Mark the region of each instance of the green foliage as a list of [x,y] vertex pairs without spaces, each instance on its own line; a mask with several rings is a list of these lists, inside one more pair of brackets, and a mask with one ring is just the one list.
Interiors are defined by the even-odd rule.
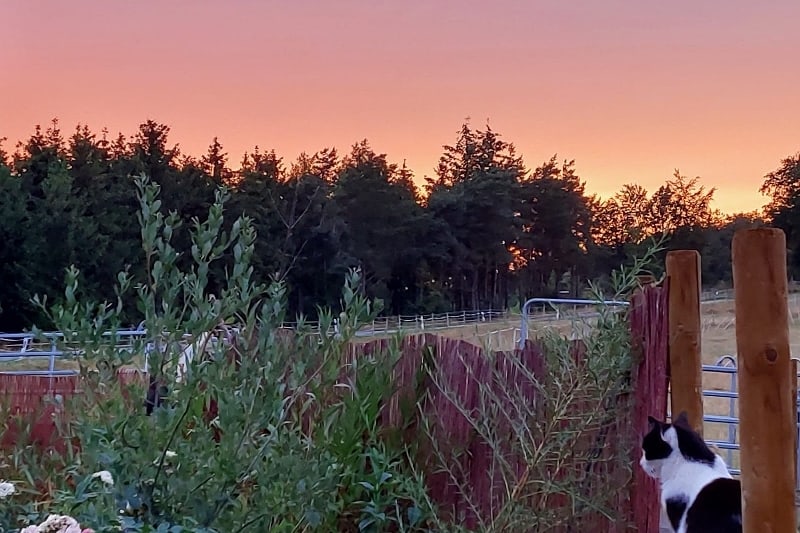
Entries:
[[416,200],[416,189],[397,167],[388,163],[385,155],[375,154],[364,140],[353,147],[352,153],[345,159],[332,196],[332,203],[341,220],[343,227],[342,244],[351,262],[359,265],[364,276],[365,288],[370,296],[381,299],[392,314],[400,314],[417,296],[413,290],[416,283],[415,268],[424,256],[425,248],[422,231],[423,210]]
[[[219,185],[227,187],[227,214],[221,228],[230,233],[234,221],[244,214],[254,229],[253,280],[280,279],[285,285],[289,320],[300,314],[315,320],[318,306],[337,308],[341,278],[352,268],[361,268],[361,288],[367,296],[383,300],[386,312],[394,315],[509,307],[509,303],[535,296],[581,295],[590,280],[606,279],[616,267],[644,253],[648,237],[667,237],[665,249],[688,248],[700,250],[704,258],[703,280],[712,286],[730,284],[729,235],[747,219],[754,225],[763,222],[751,214],[724,218],[712,208],[714,189],[706,189],[699,180],[676,173],[653,192],[632,184],[605,201],[588,194],[573,161],[551,158],[530,171],[512,144],[488,126],[481,130],[464,123],[452,145],[444,146],[435,174],[420,192],[406,164],[395,164],[364,141],[355,144],[346,155],[327,148],[286,163],[273,150],[252,149],[235,169],[217,138],[200,158],[184,155],[169,138],[170,127],[148,119],[130,138],[97,134],[82,125],[66,140],[56,121],[20,143],[12,158],[0,151],[0,299],[0,330],[17,331],[36,325],[53,328],[29,300],[34,293],[61,301],[60,283],[67,268],[74,263],[81,273],[80,287],[85,296],[98,301],[114,300],[118,272],[126,271],[135,277],[144,276],[146,263],[136,220],[139,206],[134,178],[143,172],[159,186],[164,212],[175,212],[170,243],[177,250],[191,249],[194,220],[205,221]],[[768,213],[774,223],[787,231],[794,266],[798,258],[795,226],[796,156],[767,176],[763,191],[774,197]],[[208,288],[218,296],[236,260],[228,249],[208,266]],[[125,299],[120,317],[129,327],[146,318],[132,299]],[[177,255],[174,266],[184,272],[193,265],[191,253]]]
[[[517,262],[523,269],[530,285],[544,286],[543,296],[557,297],[560,290],[565,290],[574,295],[582,278],[590,276],[589,258],[586,252],[591,245],[590,232],[592,225],[591,205],[585,191],[585,184],[574,171],[574,161],[565,161],[560,167],[555,157],[538,168],[523,183],[524,206],[522,212],[523,230],[514,246]],[[568,283],[560,282],[568,279]]]
[[[435,467],[468,495],[464,509],[476,512],[480,531],[545,530],[598,513],[614,518],[613,497],[629,483],[627,475],[603,477],[585,466],[623,473],[631,443],[616,440],[607,450],[588,445],[627,411],[633,361],[626,314],[600,306],[599,315],[583,329],[584,358],[576,359],[574,342],[553,333],[540,339],[547,355],[547,373],[537,374],[512,355],[507,361],[538,396],[535,403],[499,369],[477,391],[478,407],[464,406],[426,352],[418,378],[445,394],[467,419],[474,436],[488,443],[502,508],[486,515],[470,497],[459,465],[466,452],[436,438],[436,420],[417,418],[429,438],[408,442],[382,424],[383,408],[396,390],[392,372],[400,354],[396,343],[385,351],[353,358],[349,347],[361,325],[384,309],[374,295],[386,295],[392,305],[408,296],[383,278],[398,279],[424,293],[415,301],[475,303],[500,301],[500,294],[525,276],[502,270],[516,250],[528,258],[543,287],[567,285],[591,271],[578,263],[592,249],[588,200],[570,162],[557,166],[554,158],[523,181],[521,160],[492,132],[463,131],[458,146],[449,150],[426,206],[420,206],[408,175],[361,143],[338,169],[335,153],[320,153],[285,172],[275,154],[247,156],[245,176],[236,184],[216,143],[205,160],[172,169],[177,150],[168,148],[165,128],[146,123],[132,146],[105,147],[82,133],[73,143],[88,168],[113,156],[137,169],[164,166],[152,181],[142,175],[132,182],[140,247],[110,279],[109,298],[87,284],[81,264],[97,266],[89,252],[76,253],[78,240],[109,246],[81,224],[80,207],[69,203],[74,186],[100,212],[102,202],[64,170],[56,144],[19,165],[27,179],[18,179],[0,165],[0,185],[15,199],[35,184],[38,199],[59,207],[70,223],[64,230],[66,282],[58,298],[34,298],[32,310],[65,335],[59,346],[73,356],[81,374],[82,394],[56,401],[59,436],[67,451],[42,458],[29,443],[20,443],[2,466],[19,489],[0,512],[0,526],[10,529],[54,513],[69,514],[98,532],[357,531],[449,531],[427,493],[419,452],[431,455]],[[324,278],[347,273],[334,302],[331,287],[317,287],[336,304],[315,309],[322,328],[312,331],[301,317],[296,331],[281,328],[288,317],[291,285],[314,277],[313,261],[327,259]],[[654,245],[637,238],[644,253],[630,253],[629,262],[589,288],[597,298],[625,299],[662,250],[666,237],[659,234]],[[162,405],[144,416],[145,383],[119,383],[117,372],[143,366],[146,352],[150,377],[166,389]],[[148,333],[128,350],[115,350],[104,334],[126,327],[135,315]],[[441,248],[429,254],[399,229],[410,216],[424,233],[427,223],[436,228]],[[182,201],[176,180],[206,180],[200,169],[220,181]],[[198,353],[177,381],[179,359],[188,345]],[[426,399],[420,386],[412,405],[404,405],[403,414],[413,418]],[[131,196],[123,179],[112,196],[126,206]],[[470,205],[486,215],[485,227],[470,212]],[[392,247],[409,251],[409,257],[392,258]],[[568,506],[551,505],[554,497],[567,497]],[[331,257],[308,248],[308,242],[331,252]],[[114,478],[113,486],[94,474],[106,472]],[[552,207],[557,202],[571,206],[566,214]],[[9,217],[27,215],[9,204]]]
[[516,155],[514,145],[500,140],[500,136],[487,127],[485,131],[474,131],[465,123],[460,132],[455,146],[446,146],[438,166],[436,179],[427,178],[427,206],[436,229],[436,236],[431,245],[438,253],[431,258],[431,263],[439,272],[437,288],[446,292],[457,309],[500,308],[505,304],[498,288],[508,284],[508,266],[512,261],[510,246],[515,241],[520,230],[519,213],[521,209],[519,181],[525,172],[522,160]]
[[765,210],[768,217],[772,223],[783,229],[786,233],[790,265],[790,270],[794,276],[800,274],[800,152],[782,160],[779,168],[767,174],[761,188],[761,192],[770,196],[771,200]]
[[[398,352],[396,348],[350,361],[347,347],[359,327],[381,309],[364,297],[360,272],[350,271],[342,291],[338,336],[282,330],[286,309],[285,282],[258,283],[252,266],[256,237],[250,218],[240,217],[225,231],[223,208],[229,193],[220,189],[204,220],[192,220],[190,261],[181,261],[181,250],[172,244],[181,223],[174,212],[164,216],[158,185],[141,176],[138,181],[142,246],[147,267],[142,278],[120,271],[116,284],[117,302],[95,303],[81,295],[78,269],[68,270],[63,298],[55,306],[37,298],[38,306],[65,336],[61,348],[72,354],[80,368],[83,392],[66,401],[67,418],[59,418],[60,439],[81,444],[64,458],[56,477],[45,474],[54,464],[18,463],[20,492],[13,506],[0,512],[0,523],[5,529],[50,513],[68,514],[99,532],[189,531],[198,532],[259,531],[425,531],[434,514],[420,474],[408,463],[409,449],[399,440],[385,438],[380,427],[381,408],[393,391],[391,374]],[[149,416],[143,414],[144,387],[136,381],[123,386],[115,375],[119,369],[141,366],[147,344],[155,347],[148,360],[151,377],[168,385],[164,403]],[[148,334],[127,351],[116,350],[102,334],[120,328],[124,299],[136,299]],[[180,355],[187,343],[196,345],[197,354],[180,381],[175,378]],[[236,260],[213,292],[210,272],[229,253]],[[231,341],[207,342],[202,335],[212,330],[231,333],[237,327]],[[91,474],[106,471],[113,475],[114,485],[105,485]],[[332,313],[320,310],[323,331],[331,329]],[[44,494],[34,490],[38,479],[49,480]]]

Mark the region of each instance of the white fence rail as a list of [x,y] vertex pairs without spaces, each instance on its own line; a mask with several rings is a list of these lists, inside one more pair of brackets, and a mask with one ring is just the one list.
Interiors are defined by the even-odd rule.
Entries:
[[[447,329],[506,319],[510,316],[506,310],[483,310],[452,312],[436,314],[412,315],[398,315],[379,317],[358,329],[357,336],[366,337],[404,332],[409,332]],[[316,333],[320,333],[320,324],[316,322],[304,322],[305,327]],[[298,326],[298,322],[285,322],[284,327],[293,329]],[[333,328],[337,327],[336,320],[334,320]]]
[[[77,371],[70,369],[56,369],[57,361],[66,355],[59,347],[59,339],[63,339],[63,334],[56,332],[49,332],[44,334],[46,340],[36,339],[32,333],[0,333],[0,374],[19,374],[52,376],[63,375],[73,375]],[[510,317],[508,311],[494,310],[477,310],[425,315],[380,317],[365,325],[355,333],[357,337],[366,337],[440,330],[478,325],[482,323],[505,320]],[[148,333],[141,327],[136,329],[118,330],[114,338],[108,333],[108,342],[118,349],[132,349],[137,339],[144,339]],[[313,333],[322,334],[319,323],[306,321],[305,326]],[[37,361],[47,361],[47,369],[23,368]],[[331,329],[323,334],[332,335],[338,333],[338,326],[335,320]],[[282,327],[293,329],[297,327],[298,323],[286,322]],[[492,344],[492,332],[483,334],[489,336],[489,343]],[[13,363],[13,368],[9,368],[8,363]]]
[[[65,352],[58,347],[59,339],[63,339],[64,335],[59,332],[44,332],[45,341],[37,339],[32,333],[0,333],[0,374],[43,375],[47,376],[70,375],[78,373],[74,370],[62,370],[56,369],[56,361],[66,356]],[[140,329],[132,330],[118,330],[113,340],[110,332],[106,335],[117,350],[134,350],[136,340],[144,337],[146,332]],[[20,363],[28,363],[38,361],[47,361],[47,369],[32,369],[18,368]],[[6,363],[16,363],[13,370],[4,368]],[[76,352],[80,354],[80,350],[76,348]]]

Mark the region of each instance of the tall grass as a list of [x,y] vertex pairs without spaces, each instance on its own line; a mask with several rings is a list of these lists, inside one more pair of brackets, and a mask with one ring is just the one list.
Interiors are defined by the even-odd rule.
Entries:
[[638,362],[632,348],[627,311],[601,304],[605,300],[624,300],[638,285],[638,277],[653,259],[659,248],[656,244],[646,254],[612,276],[611,292],[604,294],[598,287],[592,287],[598,314],[590,319],[574,318],[568,335],[554,329],[543,328],[525,350],[494,353],[494,360],[484,367],[476,366],[466,354],[461,360],[470,380],[467,388],[477,392],[465,395],[463,385],[449,378],[451,373],[431,372],[437,395],[444,396],[466,422],[473,444],[469,450],[454,447],[442,423],[425,418],[425,429],[437,469],[460,494],[459,504],[452,509],[456,523],[469,525],[472,529],[487,532],[514,531],[596,531],[611,527],[617,530],[625,528],[632,472],[631,460],[638,436],[633,433],[629,418],[633,410],[633,374]]

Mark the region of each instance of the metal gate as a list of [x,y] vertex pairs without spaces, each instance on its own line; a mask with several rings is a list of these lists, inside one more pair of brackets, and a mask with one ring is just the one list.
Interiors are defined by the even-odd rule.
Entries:
[[[528,338],[529,321],[533,319],[544,320],[557,320],[561,319],[561,309],[565,306],[572,306],[573,310],[572,317],[584,319],[599,315],[596,310],[592,310],[578,311],[578,307],[582,309],[587,308],[591,309],[604,306],[617,307],[626,307],[631,304],[626,301],[586,299],[546,298],[531,298],[525,301],[521,311],[520,336],[518,345],[521,349],[525,347],[525,343]],[[542,307],[542,313],[537,315],[531,315],[531,307],[539,303]],[[547,309],[553,310],[553,314],[548,314]]]
[[[729,470],[733,476],[739,476],[740,472],[739,453],[740,449],[738,407],[738,391],[737,382],[738,374],[736,357],[732,355],[721,356],[713,365],[703,365],[704,435],[707,443],[719,449],[728,466]],[[800,438],[800,403],[795,397],[796,407],[797,433]],[[800,482],[796,488],[800,491]],[[795,453],[800,453],[800,448]]]

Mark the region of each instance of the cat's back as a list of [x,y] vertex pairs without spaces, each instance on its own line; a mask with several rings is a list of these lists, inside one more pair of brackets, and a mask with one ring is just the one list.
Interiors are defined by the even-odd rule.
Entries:
[[706,486],[718,479],[732,478],[727,470],[721,471],[711,463],[687,460],[681,457],[664,470],[665,474],[662,480],[662,497],[665,501],[677,495],[685,498],[689,501],[693,501]]
[[699,492],[686,513],[686,533],[742,533],[742,527],[741,486],[739,481],[731,478],[718,478],[704,486]]

